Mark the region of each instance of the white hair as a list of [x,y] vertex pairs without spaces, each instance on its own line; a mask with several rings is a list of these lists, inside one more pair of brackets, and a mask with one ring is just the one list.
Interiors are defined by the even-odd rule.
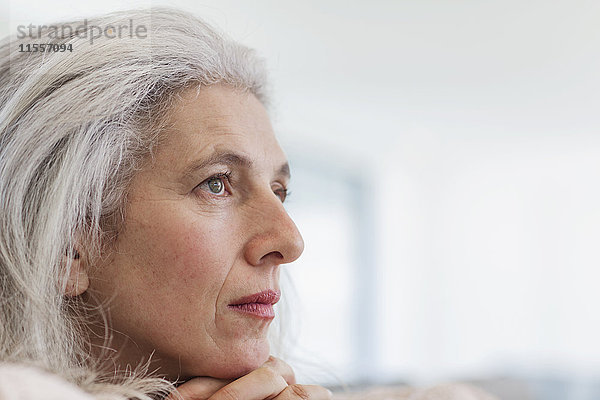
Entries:
[[[34,364],[62,376],[100,399],[150,399],[174,389],[171,383],[147,373],[147,366],[124,374],[102,375],[99,363],[90,356],[91,345],[85,333],[86,315],[81,312],[81,304],[63,295],[71,266],[66,255],[83,246],[90,258],[101,257],[114,239],[123,218],[129,180],[158,143],[166,115],[181,90],[194,86],[199,88],[219,83],[251,92],[266,106],[265,71],[263,64],[253,51],[228,39],[200,20],[172,8],[118,12],[87,20],[87,28],[128,25],[145,26],[146,38],[124,36],[120,38],[99,37],[92,42],[84,30],[64,38],[52,37],[52,28],[44,27],[41,37],[7,38],[0,42],[0,283],[0,362],[17,362]],[[50,43],[72,45],[72,52],[18,53],[19,44]],[[83,20],[53,25],[71,27],[74,33]]]

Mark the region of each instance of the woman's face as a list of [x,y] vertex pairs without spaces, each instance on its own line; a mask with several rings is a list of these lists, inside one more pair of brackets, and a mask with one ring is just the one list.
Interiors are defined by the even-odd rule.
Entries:
[[[250,372],[266,361],[269,355],[269,346],[266,336],[272,317],[245,313],[229,306],[239,299],[268,289],[279,291],[279,267],[298,258],[303,250],[303,239],[282,205],[290,174],[286,159],[274,135],[266,110],[254,95],[217,85],[203,88],[197,96],[195,89],[185,91],[171,116],[172,125],[155,151],[154,160],[137,173],[131,185],[125,223],[116,240],[114,255],[90,271],[90,293],[109,304],[111,325],[115,332],[114,347],[118,346],[120,362],[135,365],[155,351],[153,358],[162,373],[169,377],[211,376],[219,378],[235,378]],[[268,313],[270,306],[259,306]]]

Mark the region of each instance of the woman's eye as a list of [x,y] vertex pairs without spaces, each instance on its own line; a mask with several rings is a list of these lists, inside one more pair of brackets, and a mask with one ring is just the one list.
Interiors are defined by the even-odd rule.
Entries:
[[222,178],[212,178],[207,181],[207,185],[210,191],[214,194],[222,194],[225,188],[224,182],[223,182]]
[[282,203],[285,202],[286,199],[289,194],[287,188],[282,187],[280,188],[274,189],[273,191],[280,199]]
[[208,191],[211,195],[220,196],[226,195],[229,190],[228,186],[229,174],[218,174],[207,179],[197,186],[205,191]]

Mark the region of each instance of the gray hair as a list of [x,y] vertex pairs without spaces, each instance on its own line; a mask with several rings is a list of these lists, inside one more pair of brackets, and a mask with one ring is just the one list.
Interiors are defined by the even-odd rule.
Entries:
[[[166,115],[182,89],[194,86],[198,88],[219,83],[253,93],[266,107],[265,68],[253,51],[228,39],[200,20],[172,8],[118,12],[87,20],[87,26],[127,25],[132,21],[147,28],[147,37],[98,38],[92,43],[89,36],[72,34],[64,38],[53,38],[49,28],[44,28],[41,37],[7,38],[0,42],[0,293],[0,362],[24,362],[37,365],[64,377],[100,399],[151,399],[154,394],[172,391],[173,384],[150,375],[142,368],[126,375],[102,376],[99,365],[89,355],[91,345],[83,332],[85,315],[76,312],[77,306],[63,295],[71,264],[64,255],[84,246],[91,258],[101,257],[123,221],[128,184],[135,172],[151,155],[160,138]],[[72,45],[73,52],[18,53],[18,46],[42,42]],[[56,24],[71,27],[73,33],[84,21]]]

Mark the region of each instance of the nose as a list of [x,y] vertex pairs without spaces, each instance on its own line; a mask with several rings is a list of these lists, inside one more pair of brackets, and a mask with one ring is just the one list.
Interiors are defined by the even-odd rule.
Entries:
[[281,201],[272,193],[259,200],[249,211],[248,221],[251,234],[249,239],[246,243],[244,253],[247,262],[253,266],[286,264],[298,259],[304,250],[304,241],[297,227],[285,209]]

